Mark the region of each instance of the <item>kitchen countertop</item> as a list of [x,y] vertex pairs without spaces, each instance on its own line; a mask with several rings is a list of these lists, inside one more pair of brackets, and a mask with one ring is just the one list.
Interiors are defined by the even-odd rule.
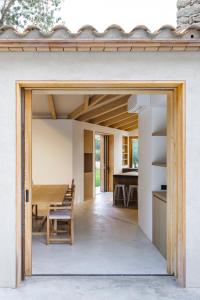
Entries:
[[153,196],[155,196],[165,202],[167,202],[167,191],[154,191],[153,194]]
[[131,172],[121,173],[115,174],[112,176],[138,176],[138,172],[134,171],[135,172]]

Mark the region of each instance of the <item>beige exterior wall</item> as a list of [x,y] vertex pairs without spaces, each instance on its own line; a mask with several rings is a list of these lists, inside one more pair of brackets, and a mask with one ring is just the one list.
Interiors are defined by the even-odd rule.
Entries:
[[16,80],[186,80],[186,130],[187,134],[186,141],[186,171],[187,175],[186,188],[186,206],[187,210],[186,223],[186,241],[187,245],[186,254],[186,282],[188,287],[200,286],[199,265],[200,267],[200,238],[199,234],[200,222],[200,203],[199,199],[200,191],[199,177],[200,171],[200,162],[199,158],[200,148],[200,120],[199,116],[200,112],[200,53],[181,52],[165,53],[65,53],[39,53],[0,53],[0,101],[1,105],[0,118],[0,139],[1,143],[0,158],[1,173],[0,188],[0,201],[1,205],[0,218],[2,226],[0,228],[0,286],[7,287],[15,287],[16,283],[16,163],[16,93],[15,86]]

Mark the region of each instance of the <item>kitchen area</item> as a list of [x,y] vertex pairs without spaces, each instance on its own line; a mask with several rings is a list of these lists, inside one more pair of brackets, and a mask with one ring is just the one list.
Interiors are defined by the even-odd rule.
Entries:
[[139,150],[138,143],[138,136],[122,136],[122,172],[117,174],[113,174],[113,205],[123,207],[133,207],[137,209],[138,205],[138,148]]
[[[138,224],[141,229],[165,259],[167,258],[167,170],[167,134],[166,125],[167,123],[166,98],[160,95],[159,96],[153,95],[151,101],[155,100],[156,105],[153,105],[143,108],[139,114],[139,131],[137,136],[122,137],[122,163],[123,167],[121,172],[113,175],[113,206],[120,208],[131,209],[137,210],[138,218]],[[135,151],[135,141],[137,141],[137,151]]]

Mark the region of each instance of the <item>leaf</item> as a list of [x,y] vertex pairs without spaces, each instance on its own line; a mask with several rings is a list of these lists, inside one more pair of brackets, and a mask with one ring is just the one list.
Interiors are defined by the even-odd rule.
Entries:
[[[28,25],[36,25],[40,27],[43,31],[48,31],[59,22],[60,23],[64,23],[61,17],[58,15],[64,0],[18,0],[0,0],[0,24],[7,25],[14,25],[17,29],[22,30]],[[1,11],[1,9],[5,4],[13,2],[7,11]]]

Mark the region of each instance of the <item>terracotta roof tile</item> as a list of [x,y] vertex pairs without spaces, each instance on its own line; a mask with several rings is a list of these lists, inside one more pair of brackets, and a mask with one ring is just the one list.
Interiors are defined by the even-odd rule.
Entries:
[[200,50],[200,27],[196,26],[192,26],[182,29],[175,28],[169,25],[162,26],[161,28],[153,32],[152,32],[145,26],[141,25],[136,27],[129,32],[125,32],[120,26],[116,25],[109,26],[102,32],[98,32],[93,26],[87,25],[82,27],[76,32],[71,32],[66,26],[55,26],[50,32],[46,33],[36,27],[29,27],[22,32],[18,32],[13,27],[7,26],[0,27],[0,48],[18,47],[41,47],[42,44],[46,48],[50,43],[52,47],[62,47],[66,48],[70,47],[79,47],[90,48],[94,46],[109,48],[109,43],[116,43],[112,47],[127,49],[138,47],[139,48],[145,47],[143,43],[148,44],[146,47],[159,50],[163,46],[167,47],[169,46],[184,47],[195,47]]

